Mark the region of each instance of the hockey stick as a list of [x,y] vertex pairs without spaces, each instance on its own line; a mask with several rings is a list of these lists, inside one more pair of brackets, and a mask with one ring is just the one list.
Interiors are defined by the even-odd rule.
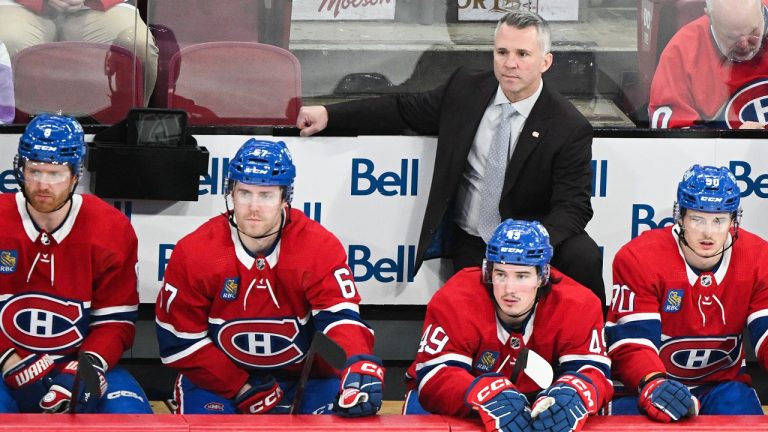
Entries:
[[511,377],[511,381],[515,383],[520,373],[523,373],[536,383],[540,388],[545,389],[549,387],[553,382],[554,374],[552,367],[543,357],[528,348],[523,348],[520,352],[516,360]]
[[318,355],[322,358],[335,369],[342,369],[346,361],[346,355],[345,351],[325,334],[318,331],[314,336],[312,342],[305,358],[305,362],[303,366],[298,380],[296,384],[294,399],[289,412],[291,414],[297,413],[300,408],[304,393],[304,390],[312,368],[315,359]]
[[81,385],[85,386],[85,390],[83,396],[86,406],[91,398],[100,393],[100,381],[98,373],[93,362],[93,358],[84,352],[80,352],[78,358],[78,367],[71,393],[71,398],[69,403],[68,412],[71,414],[76,414],[77,406],[79,402],[79,393]]

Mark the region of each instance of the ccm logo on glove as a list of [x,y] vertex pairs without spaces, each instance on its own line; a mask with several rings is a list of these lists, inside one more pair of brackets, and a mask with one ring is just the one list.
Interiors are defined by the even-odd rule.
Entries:
[[476,393],[478,401],[482,403],[486,401],[486,399],[500,389],[509,386],[513,386],[510,380],[504,377],[500,377],[482,388]]

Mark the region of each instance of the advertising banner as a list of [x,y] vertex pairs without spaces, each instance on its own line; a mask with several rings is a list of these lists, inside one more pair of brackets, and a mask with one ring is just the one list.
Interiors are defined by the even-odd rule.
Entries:
[[292,2],[292,20],[393,20],[395,15],[395,0],[301,0]]
[[[450,261],[436,259],[425,262],[417,275],[413,275],[416,246],[429,191],[436,145],[435,137],[367,136],[363,137],[282,137],[292,152],[297,169],[293,206],[319,222],[338,236],[348,253],[348,261],[365,304],[425,304],[449,275]],[[768,236],[768,219],[758,216],[764,211],[768,190],[768,150],[758,139],[596,138],[593,145],[593,199],[594,217],[586,228],[604,252],[604,278],[610,299],[612,258],[621,246],[645,230],[671,224],[677,185],[684,171],[694,163],[728,166],[734,174],[742,191],[743,227],[763,237]],[[207,220],[225,211],[223,191],[225,174],[229,159],[249,136],[197,135],[198,144],[207,147],[211,155],[207,174],[200,179],[198,202],[187,202],[106,200],[129,217],[139,239],[139,289],[142,303],[154,302],[162,280],[165,267],[177,241]],[[11,168],[19,134],[0,135],[0,175],[0,193],[18,191]],[[90,186],[90,177],[87,172],[78,189],[87,193]],[[278,140],[274,137],[262,136],[257,139]]]

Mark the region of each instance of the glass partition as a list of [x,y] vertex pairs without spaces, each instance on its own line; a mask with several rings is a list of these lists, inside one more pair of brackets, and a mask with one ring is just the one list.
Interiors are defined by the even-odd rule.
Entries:
[[[766,115],[759,101],[768,92],[754,83],[768,79],[768,60],[761,60],[766,21],[763,0],[746,0],[737,7],[721,8],[720,16],[742,24],[728,29],[704,16],[706,0],[299,0],[137,0],[141,16],[132,15],[132,28],[125,28],[125,21],[110,21],[112,40],[98,40],[103,45],[82,54],[84,40],[75,46],[59,45],[60,53],[46,53],[34,61],[25,60],[14,33],[0,29],[0,41],[5,39],[15,72],[16,123],[24,122],[37,111],[58,109],[101,123],[112,123],[131,105],[186,109],[193,125],[293,125],[299,107],[384,94],[421,92],[439,85],[460,65],[491,71],[494,24],[504,12],[521,7],[537,11],[551,24],[554,64],[545,74],[545,81],[572,101],[596,128],[688,127],[736,128],[753,123],[764,124]],[[87,11],[32,11],[34,19],[49,19],[56,23]],[[30,11],[11,0],[0,0],[0,18],[13,9]],[[136,2],[103,1],[109,11],[131,7]],[[677,32],[688,32],[670,45],[670,41]],[[686,106],[675,105],[687,97]],[[715,9],[723,0],[712,0]]]
[[106,10],[91,9],[83,3],[71,2],[66,7],[59,3],[0,1],[0,39],[9,55],[13,80],[14,123],[26,123],[33,116],[42,111],[66,113],[78,117],[84,123],[114,123],[123,118],[131,107],[144,105],[154,85],[157,56],[153,41],[146,40],[148,34],[134,2],[104,1]]

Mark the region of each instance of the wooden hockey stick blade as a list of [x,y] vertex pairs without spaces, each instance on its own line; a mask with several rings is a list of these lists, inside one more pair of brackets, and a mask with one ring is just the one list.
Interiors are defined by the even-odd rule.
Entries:
[[333,367],[337,369],[343,368],[346,361],[346,354],[343,349],[326,335],[318,330],[314,335],[298,380],[296,384],[296,389],[294,395],[294,399],[289,412],[293,414],[299,410],[303,397],[305,387],[308,379],[316,356],[320,356]]

